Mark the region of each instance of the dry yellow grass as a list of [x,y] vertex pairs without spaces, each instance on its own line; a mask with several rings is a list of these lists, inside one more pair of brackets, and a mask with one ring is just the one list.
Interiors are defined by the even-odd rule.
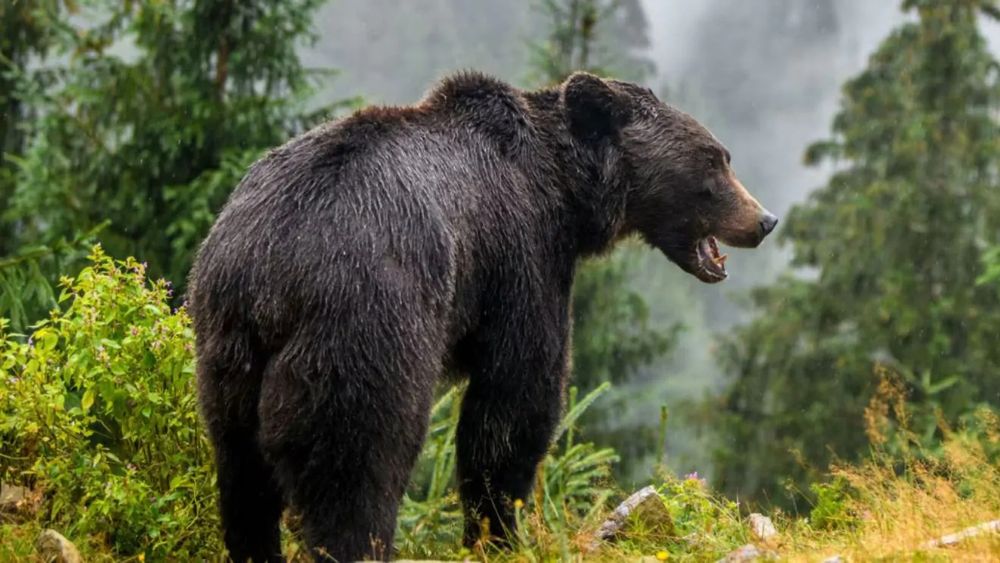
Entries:
[[[791,524],[781,538],[783,545],[780,552],[791,561],[815,561],[821,555],[840,555],[849,561],[890,560],[1000,561],[1000,532],[984,532],[949,546],[931,546],[931,542],[946,535],[963,531],[967,528],[1000,519],[1000,467],[987,453],[987,448],[995,451],[1000,442],[1000,422],[992,411],[984,409],[979,414],[975,433],[955,432],[942,426],[944,441],[934,455],[906,450],[890,455],[880,449],[879,438],[886,434],[878,427],[887,421],[886,411],[877,406],[868,413],[869,436],[876,442],[871,459],[859,465],[835,467],[831,472],[848,484],[849,496],[844,502],[852,523],[832,531],[817,531],[807,526]],[[905,405],[888,396],[896,421],[906,421]],[[894,429],[907,441],[917,442],[903,427]]]

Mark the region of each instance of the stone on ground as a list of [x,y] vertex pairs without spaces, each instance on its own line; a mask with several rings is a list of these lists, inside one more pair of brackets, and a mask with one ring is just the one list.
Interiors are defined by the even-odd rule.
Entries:
[[76,546],[66,538],[54,530],[46,529],[40,535],[36,543],[36,548],[41,559],[48,563],[82,563],[82,559]]
[[758,513],[753,513],[749,515],[749,521],[751,529],[755,536],[762,540],[767,540],[778,535],[776,528],[770,518]]
[[600,527],[596,533],[595,547],[602,541],[614,540],[630,521],[641,522],[643,531],[652,534],[661,535],[665,538],[675,536],[675,531],[673,522],[668,510],[654,487],[648,486],[633,494],[620,504]]

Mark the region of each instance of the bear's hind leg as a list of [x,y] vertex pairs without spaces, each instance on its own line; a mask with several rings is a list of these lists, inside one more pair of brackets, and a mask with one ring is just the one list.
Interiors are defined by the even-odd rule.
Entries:
[[260,408],[262,424],[261,439],[267,459],[274,463],[280,486],[301,518],[303,539],[317,560],[354,561],[366,559],[384,560],[391,559],[398,507],[425,435],[438,363],[424,355],[407,352],[404,346],[385,338],[377,354],[369,354],[365,343],[353,344],[350,334],[333,334],[319,326],[307,329],[310,338],[302,337],[280,353],[265,375]]
[[229,431],[217,447],[218,481],[225,543],[231,559],[236,563],[282,561],[279,524],[283,506],[282,498],[273,480],[270,468],[262,457],[251,433],[239,431]]
[[237,563],[282,561],[279,523],[283,507],[283,501],[270,467],[264,459],[256,439],[258,423],[256,412],[263,361],[253,351],[246,338],[237,336],[225,338],[200,338],[198,345],[198,378],[201,409],[215,453],[224,541],[230,558]]

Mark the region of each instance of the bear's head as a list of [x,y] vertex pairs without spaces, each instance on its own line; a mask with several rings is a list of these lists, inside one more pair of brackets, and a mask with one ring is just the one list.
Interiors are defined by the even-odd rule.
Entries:
[[726,278],[725,255],[719,252],[718,242],[735,247],[756,247],[776,227],[777,218],[761,206],[739,181],[730,166],[730,153],[707,129],[690,116],[662,102],[648,89],[631,83],[602,79],[586,73],[575,73],[562,85],[562,94],[571,134],[582,142],[614,156],[618,172],[620,188],[625,190],[625,214],[622,232],[636,232],[686,271],[705,283],[716,283]]

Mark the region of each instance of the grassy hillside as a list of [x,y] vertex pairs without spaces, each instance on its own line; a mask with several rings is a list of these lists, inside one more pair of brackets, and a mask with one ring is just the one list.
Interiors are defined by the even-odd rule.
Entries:
[[[750,542],[764,555],[787,561],[819,561],[839,554],[844,561],[911,560],[987,561],[1000,559],[1000,534],[987,532],[946,547],[930,547],[929,541],[1000,516],[1000,473],[996,465],[986,464],[977,449],[958,439],[949,443],[947,457],[938,464],[913,463],[897,475],[898,464],[877,457],[862,466],[835,469],[833,484],[819,487],[821,501],[811,509],[809,516],[771,514],[778,535],[767,539],[758,538],[737,502],[714,496],[697,477],[662,479],[657,489],[666,512],[634,516],[618,540],[594,545],[594,531],[609,511],[611,504],[602,505],[586,518],[571,519],[566,528],[552,525],[542,504],[550,500],[542,493],[522,508],[520,540],[512,551],[469,552],[457,548],[461,530],[457,520],[421,532],[436,536],[436,540],[418,546],[404,542],[399,557],[455,560],[522,561],[580,560],[596,561],[647,560],[714,561]],[[35,552],[33,544],[43,525],[38,519],[0,525],[0,561],[31,560]],[[100,537],[74,537],[87,561],[144,560],[142,553],[126,557],[111,550]],[[593,490],[597,497],[620,497],[624,492],[610,488]],[[286,553],[293,559],[305,559],[293,538]],[[401,528],[401,537],[415,532]]]

